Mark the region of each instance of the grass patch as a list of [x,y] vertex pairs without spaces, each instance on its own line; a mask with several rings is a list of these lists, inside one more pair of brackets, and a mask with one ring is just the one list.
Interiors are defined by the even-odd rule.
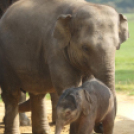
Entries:
[[128,93],[128,95],[133,96],[134,96],[134,89],[133,90],[129,90],[131,91]]
[[116,69],[115,72],[115,86],[117,91],[121,91],[128,92],[128,94],[133,95],[134,95],[134,14],[125,14],[127,17],[128,18],[129,32],[130,37],[125,43],[121,44],[121,47],[119,51],[116,51],[115,68]]
[[50,94],[46,94],[45,99],[47,100],[51,99],[51,98]]
[[134,13],[126,13],[125,15],[130,23],[130,20],[132,22],[133,21],[134,23]]

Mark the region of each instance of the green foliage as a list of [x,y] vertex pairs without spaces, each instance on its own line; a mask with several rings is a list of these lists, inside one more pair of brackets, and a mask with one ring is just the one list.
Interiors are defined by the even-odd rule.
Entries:
[[122,12],[134,12],[134,1],[132,0],[111,0],[113,1],[109,0],[87,0],[87,1],[95,3],[99,3],[109,5],[115,8],[117,11]]
[[51,98],[50,94],[46,94],[45,98],[47,99],[45,100],[49,100]]

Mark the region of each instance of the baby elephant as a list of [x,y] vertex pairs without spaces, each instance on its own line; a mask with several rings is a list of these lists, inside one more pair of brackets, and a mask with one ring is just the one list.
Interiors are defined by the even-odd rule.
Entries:
[[60,134],[62,129],[64,125],[71,123],[70,132],[74,134],[91,134],[93,129],[97,130],[98,128],[103,127],[103,133],[106,134],[113,134],[114,120],[115,115],[114,104],[114,98],[109,88],[99,81],[95,79],[91,79],[90,81],[86,81],[81,87],[76,88],[72,88],[65,90],[65,91],[60,97],[57,107],[57,115],[56,130],[55,134]]

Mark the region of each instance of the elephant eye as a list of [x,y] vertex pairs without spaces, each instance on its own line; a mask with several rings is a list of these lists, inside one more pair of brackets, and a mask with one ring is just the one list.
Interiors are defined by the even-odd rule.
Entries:
[[89,51],[89,47],[87,45],[83,45],[82,48],[84,51],[88,52]]

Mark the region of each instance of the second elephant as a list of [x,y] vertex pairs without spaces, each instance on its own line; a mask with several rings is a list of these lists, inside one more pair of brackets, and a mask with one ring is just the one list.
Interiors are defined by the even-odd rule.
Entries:
[[91,134],[94,127],[96,132],[96,127],[100,126],[102,122],[103,133],[106,134],[113,134],[114,120],[115,116],[114,115],[114,98],[112,93],[109,88],[99,81],[95,79],[86,82],[80,87],[67,89],[61,96],[58,103],[57,108],[57,115],[56,130],[55,134],[60,134],[63,127],[65,125],[72,123],[72,125],[73,125],[77,124],[77,128],[71,129],[71,133],[78,134]]

